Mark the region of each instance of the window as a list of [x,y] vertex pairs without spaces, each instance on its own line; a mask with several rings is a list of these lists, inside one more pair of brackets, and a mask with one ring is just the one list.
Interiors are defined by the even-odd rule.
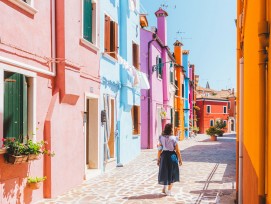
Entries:
[[214,126],[214,120],[210,120],[210,126]]
[[104,52],[108,54],[114,58],[117,59],[118,51],[118,25],[116,22],[112,21],[110,17],[106,15],[105,16],[105,20],[104,25],[105,23],[104,44]]
[[138,106],[133,106],[131,110],[132,121],[133,123],[132,122],[133,128],[133,134],[136,135],[140,134],[140,107]]
[[170,71],[170,83],[173,84],[174,80],[174,71]]
[[157,77],[161,79],[162,79],[162,58],[159,57],[161,56],[157,56],[156,59],[157,73]]
[[137,69],[139,70],[140,69],[139,62],[139,47],[136,43],[132,43],[132,47],[133,51],[132,49],[133,57],[132,55],[133,59],[133,66]]
[[4,72],[4,138],[10,137],[14,137],[22,141],[27,136],[28,132],[28,79],[24,75],[16,73],[10,72]]
[[83,9],[83,38],[89,42],[96,44],[96,3],[92,3],[92,0],[84,0]]
[[184,98],[184,84],[182,84],[182,98]]
[[178,80],[175,80],[175,85],[176,89],[175,92],[175,96],[178,96],[179,93]]
[[211,113],[211,106],[209,105],[207,105],[207,113]]
[[227,107],[225,106],[223,106],[223,113],[226,114],[227,112]]
[[31,0],[23,0],[23,2],[27,3],[27,4],[31,5]]
[[180,125],[179,112],[180,111],[175,111],[175,127],[179,127]]
[[231,106],[231,102],[229,100],[228,104],[228,108],[230,111]]
[[34,15],[38,12],[37,11],[33,6],[34,6],[34,0],[9,0],[7,1],[11,2],[17,6],[24,10],[32,15]]

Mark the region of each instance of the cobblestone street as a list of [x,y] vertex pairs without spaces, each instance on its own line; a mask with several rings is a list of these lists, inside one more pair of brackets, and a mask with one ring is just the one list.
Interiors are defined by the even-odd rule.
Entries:
[[188,139],[184,141],[180,142],[181,151],[183,159],[183,164],[180,168],[180,182],[173,185],[173,196],[166,196],[161,193],[162,186],[157,184],[157,180],[158,168],[156,164],[156,150],[143,150],[141,154],[137,159],[122,167],[117,168],[113,170],[86,181],[81,185],[65,194],[54,199],[48,199],[37,202],[38,204],[69,203],[91,203],[96,204],[105,203],[112,204],[127,203],[131,204],[156,203],[196,204],[213,203],[218,203],[229,204],[234,203],[235,195],[235,146],[235,134],[229,134],[218,138],[218,142],[211,142],[208,136],[204,135],[199,135],[195,138]]

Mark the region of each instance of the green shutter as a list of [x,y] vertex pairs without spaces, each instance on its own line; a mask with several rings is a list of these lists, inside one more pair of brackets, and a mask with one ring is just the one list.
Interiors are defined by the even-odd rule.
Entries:
[[84,23],[83,27],[83,31],[84,39],[89,40],[87,41],[92,42],[92,4],[91,0],[84,0],[84,19],[83,23]]
[[177,127],[180,125],[179,120],[180,122],[179,117],[179,112],[177,111],[175,111],[175,126]]
[[25,76],[20,74],[15,73],[5,72],[4,79],[5,80],[4,85],[4,138],[10,137],[14,137],[22,141],[23,137],[27,136],[27,82]]
[[174,73],[173,71],[170,71],[170,82],[173,83]]
[[158,63],[159,63],[158,70],[158,74],[161,79],[162,77],[162,69],[163,67],[162,62],[162,58],[159,58]]

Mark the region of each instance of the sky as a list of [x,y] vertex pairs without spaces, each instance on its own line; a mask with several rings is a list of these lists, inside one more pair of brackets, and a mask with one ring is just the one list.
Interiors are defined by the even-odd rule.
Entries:
[[166,7],[162,7],[168,12],[167,22],[168,36],[168,45],[173,52],[173,44],[177,39],[184,44],[183,49],[190,50],[189,61],[190,63],[195,65],[197,75],[199,75],[199,85],[205,87],[208,80],[210,88],[218,90],[223,89],[236,88],[236,27],[235,23],[236,15],[236,0],[141,0],[141,10],[147,12],[147,15],[149,26],[156,26],[156,18],[154,14],[162,5],[166,5]]

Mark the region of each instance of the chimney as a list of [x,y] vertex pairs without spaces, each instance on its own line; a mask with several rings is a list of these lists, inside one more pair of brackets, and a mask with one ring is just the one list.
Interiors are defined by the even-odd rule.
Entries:
[[177,64],[181,66],[182,66],[182,47],[183,45],[180,41],[176,40],[177,41],[173,44],[174,46],[174,54],[176,62],[176,64]]
[[167,25],[166,18],[168,15],[168,13],[161,8],[159,8],[159,10],[155,12],[155,14],[157,18],[157,34],[158,36],[164,44],[165,45],[167,45]]

